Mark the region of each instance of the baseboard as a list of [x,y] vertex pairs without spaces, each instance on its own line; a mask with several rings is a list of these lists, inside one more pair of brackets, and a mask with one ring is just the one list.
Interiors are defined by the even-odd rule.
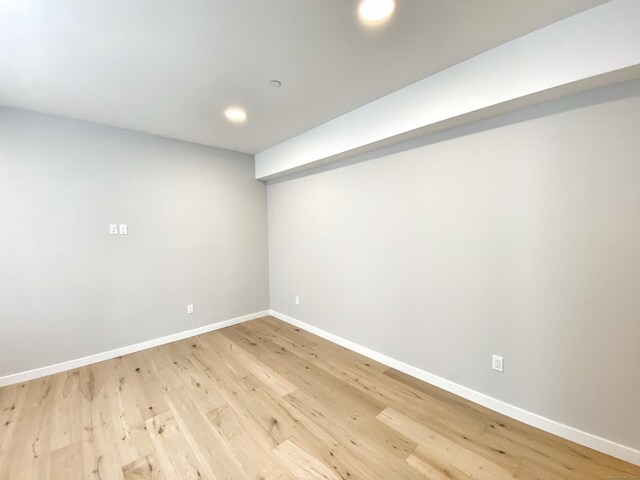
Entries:
[[640,450],[635,449],[580,430],[525,410],[463,386],[400,361],[346,339],[273,310],[268,310],[246,315],[116,349],[52,365],[10,375],[0,377],[0,387],[6,386],[70,370],[191,337],[259,318],[267,315],[271,315],[283,321],[368,357],[381,363],[478,404],[532,426],[579,444],[640,466]]
[[121,356],[202,334],[269,315],[269,311],[265,310],[192,329],[131,345],[88,356],[60,363],[10,375],[0,377],[0,387],[24,382],[30,380],[78,368],[91,364],[115,358]]
[[458,384],[410,365],[306,323],[275,311],[271,310],[270,315],[290,324],[328,340],[402,372],[507,416],[534,427],[595,450],[640,466],[640,450],[635,449],[580,430],[525,410],[494,398]]

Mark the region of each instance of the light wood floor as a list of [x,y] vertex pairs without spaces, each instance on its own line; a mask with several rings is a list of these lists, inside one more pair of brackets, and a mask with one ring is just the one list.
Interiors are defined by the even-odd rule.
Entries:
[[57,375],[0,389],[0,480],[55,479],[138,480],[237,479],[359,479],[500,480],[504,479],[579,480],[640,477],[640,468],[549,435],[447,393],[268,316],[255,321]]

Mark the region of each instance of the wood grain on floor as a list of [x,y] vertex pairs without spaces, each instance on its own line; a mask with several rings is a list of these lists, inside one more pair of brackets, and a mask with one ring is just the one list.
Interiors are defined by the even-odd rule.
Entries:
[[56,375],[0,389],[0,480],[68,480],[311,479],[550,480],[640,479],[640,468],[524,425],[270,317],[265,318]]

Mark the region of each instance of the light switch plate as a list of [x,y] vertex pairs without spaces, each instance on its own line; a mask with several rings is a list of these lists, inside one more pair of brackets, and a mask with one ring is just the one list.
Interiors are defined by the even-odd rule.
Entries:
[[122,235],[127,235],[128,233],[128,226],[125,224],[120,224],[119,227],[119,234]]
[[116,224],[110,224],[109,227],[109,234],[112,235],[117,235],[118,233],[118,225]]

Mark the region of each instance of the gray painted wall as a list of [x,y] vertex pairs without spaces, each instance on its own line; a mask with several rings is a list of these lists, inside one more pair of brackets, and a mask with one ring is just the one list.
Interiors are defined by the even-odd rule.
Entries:
[[[14,110],[0,109],[0,376],[70,360],[251,313],[268,308],[268,283],[266,187],[255,179],[252,156],[117,129]],[[109,236],[109,223],[127,223],[129,236]],[[186,304],[195,304],[195,314],[186,316]]]
[[[640,184],[640,82],[631,82],[533,107],[445,132],[408,144],[268,186],[270,279],[271,305],[273,309],[420,368],[537,414],[636,448],[640,448]],[[505,356],[505,373],[490,370],[492,353]],[[302,304],[293,304],[297,294]]]

